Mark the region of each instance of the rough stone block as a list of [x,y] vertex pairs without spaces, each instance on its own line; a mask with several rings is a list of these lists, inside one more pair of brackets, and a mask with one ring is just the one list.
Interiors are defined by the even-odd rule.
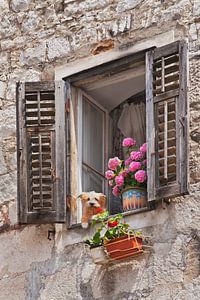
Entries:
[[37,12],[36,10],[34,11],[29,11],[26,15],[26,16],[21,25],[21,27],[22,31],[28,33],[28,35],[35,33],[35,31],[37,28],[39,24],[40,20],[39,15],[38,17]]
[[[0,56],[0,65],[1,71],[7,71],[9,67],[9,57],[8,53],[1,51]],[[3,75],[1,74],[0,74],[1,77]]]
[[1,18],[0,35],[0,39],[9,38],[16,34],[16,33],[18,29],[16,26],[15,19],[15,17],[11,15],[7,14],[3,14]]
[[45,62],[46,49],[46,45],[47,44],[43,43],[37,47],[33,48],[29,48],[24,51],[21,55],[21,61],[22,65],[26,65],[24,64],[31,65],[36,65],[40,63]]
[[15,136],[16,134],[16,110],[14,106],[11,106],[4,110],[0,110],[0,138],[7,138],[10,136]]
[[29,5],[29,3],[32,1],[30,0],[11,0],[10,2],[10,6],[13,11],[16,12],[24,11],[28,9]]
[[108,5],[110,4],[110,0],[100,0],[102,1],[94,0],[87,0],[79,2],[79,6],[75,1],[70,1],[66,2],[65,0],[65,14],[68,16],[74,14],[79,14],[84,12],[82,11],[90,11],[95,10],[102,9]]
[[69,54],[70,50],[70,45],[68,39],[62,38],[53,38],[49,40],[47,44],[48,51],[47,54],[49,60],[51,61],[57,58],[62,58],[60,57],[66,56]]
[[123,0],[119,1],[119,2],[117,6],[117,12],[121,13],[122,12],[128,10],[133,9],[137,6],[143,2],[143,0]]
[[200,1],[198,0],[194,0],[193,12],[194,16],[199,17],[200,17]]

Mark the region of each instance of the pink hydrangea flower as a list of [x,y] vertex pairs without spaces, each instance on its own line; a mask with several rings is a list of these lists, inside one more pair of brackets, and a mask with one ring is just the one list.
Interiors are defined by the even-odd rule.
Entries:
[[105,172],[105,175],[106,179],[111,180],[109,179],[113,179],[114,175],[114,172],[110,170],[109,170]]
[[125,160],[124,164],[126,165],[124,166],[129,166],[132,161],[132,160],[129,156],[129,158]]
[[137,161],[142,159],[144,155],[142,152],[138,151],[132,151],[130,155],[132,160],[133,160]]
[[122,143],[122,146],[125,147],[132,147],[136,145],[136,141],[133,139],[129,137],[128,137],[124,139]]
[[121,173],[121,175],[116,176],[115,181],[117,186],[119,186],[119,187],[123,185],[124,183],[124,177]]
[[118,187],[116,185],[112,190],[113,195],[117,197],[118,196],[120,195],[120,191]]
[[142,170],[138,170],[135,174],[135,179],[140,183],[141,183],[145,182],[147,178],[146,171]]
[[117,167],[121,165],[121,161],[118,157],[114,157],[114,158],[109,159],[108,164],[108,168],[112,170],[116,170]]
[[141,168],[141,164],[142,163],[138,162],[133,161],[133,163],[132,161],[129,167],[129,171],[133,172]]
[[145,143],[140,147],[140,151],[143,153],[146,153],[147,149],[147,144]]

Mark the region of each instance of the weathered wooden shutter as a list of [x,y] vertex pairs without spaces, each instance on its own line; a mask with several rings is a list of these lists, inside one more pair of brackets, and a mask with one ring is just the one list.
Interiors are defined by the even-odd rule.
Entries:
[[188,192],[188,109],[187,94],[188,86],[187,45],[185,41],[181,41],[146,52],[146,97],[147,129],[147,141],[148,145],[147,158],[148,188],[148,197],[149,201],[172,197],[184,194]]
[[18,215],[20,223],[44,223],[65,222],[66,216],[66,201],[65,142],[65,89],[64,82],[31,82],[21,83],[17,83],[17,126],[18,148]]

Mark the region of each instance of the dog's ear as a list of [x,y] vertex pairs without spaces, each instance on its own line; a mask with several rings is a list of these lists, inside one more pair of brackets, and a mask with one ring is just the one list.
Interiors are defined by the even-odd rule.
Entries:
[[88,198],[88,193],[82,193],[77,197],[81,199],[81,201],[87,201],[89,197]]
[[101,193],[99,197],[99,203],[101,208],[106,209],[106,196],[105,195]]

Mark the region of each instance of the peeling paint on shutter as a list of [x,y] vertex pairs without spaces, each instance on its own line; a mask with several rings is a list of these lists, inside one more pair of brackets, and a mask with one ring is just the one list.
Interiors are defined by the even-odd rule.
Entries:
[[146,57],[146,90],[147,97],[146,101],[147,105],[147,134],[148,150],[147,154],[148,190],[148,197],[149,201],[181,195],[188,192],[188,110],[187,93],[188,85],[187,81],[188,76],[187,55],[187,44],[183,41],[181,41],[147,52]]
[[64,91],[64,83],[60,82],[27,82],[27,83],[17,83],[17,126],[18,148],[18,215],[20,223],[45,223],[64,222],[66,214],[65,168],[65,134]]

